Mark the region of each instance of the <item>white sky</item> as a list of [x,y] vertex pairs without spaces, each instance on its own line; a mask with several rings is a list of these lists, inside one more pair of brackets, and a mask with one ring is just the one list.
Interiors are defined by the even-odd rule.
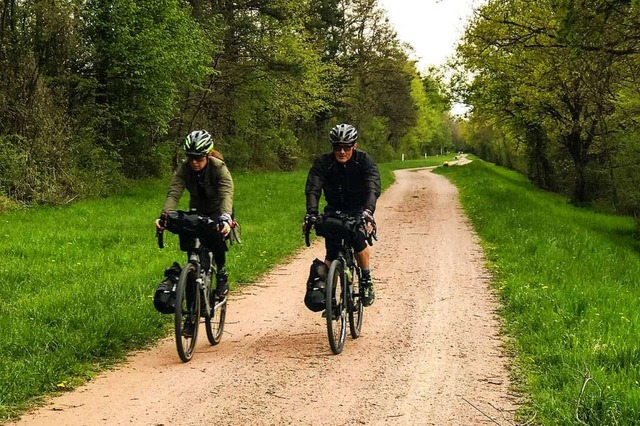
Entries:
[[410,44],[414,49],[419,71],[423,72],[430,66],[439,66],[444,64],[449,56],[455,54],[455,46],[462,35],[467,21],[471,18],[474,8],[482,4],[484,0],[378,0],[378,4],[387,11],[390,22],[396,30],[400,39]]

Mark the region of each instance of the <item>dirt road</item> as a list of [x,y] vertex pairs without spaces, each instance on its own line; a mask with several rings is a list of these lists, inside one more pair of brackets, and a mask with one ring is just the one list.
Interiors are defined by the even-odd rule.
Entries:
[[276,268],[255,285],[233,295],[230,301],[225,334],[219,346],[210,347],[203,331],[192,362],[181,364],[172,339],[163,340],[154,348],[134,355],[121,367],[98,377],[82,388],[51,400],[47,405],[23,417],[18,424],[31,425],[352,425],[443,425],[510,424],[516,401],[509,391],[509,380],[495,316],[496,301],[491,293],[479,244],[460,208],[456,188],[445,179],[426,170],[397,171],[397,182],[380,197],[376,216],[379,226],[379,242],[373,246],[372,264],[377,294],[375,305],[366,308],[362,336],[355,340],[348,337],[342,355],[332,355],[328,344],[324,319],[303,306],[304,286],[312,258],[323,256],[323,246],[319,240],[310,248],[296,254],[289,263]]

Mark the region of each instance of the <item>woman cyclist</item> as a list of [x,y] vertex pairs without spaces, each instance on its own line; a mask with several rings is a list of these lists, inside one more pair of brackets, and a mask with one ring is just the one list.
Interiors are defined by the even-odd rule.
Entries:
[[[189,207],[201,215],[209,217],[220,225],[212,233],[210,240],[205,242],[207,247],[212,250],[213,256],[217,266],[216,283],[216,296],[222,297],[228,293],[228,274],[226,268],[226,245],[224,241],[231,229],[234,185],[230,172],[222,160],[214,155],[212,137],[206,130],[197,130],[190,133],[184,141],[184,150],[187,158],[178,168],[171,181],[162,210],[163,213],[176,210],[185,187],[190,195]],[[163,230],[159,218],[156,222],[156,230]]]

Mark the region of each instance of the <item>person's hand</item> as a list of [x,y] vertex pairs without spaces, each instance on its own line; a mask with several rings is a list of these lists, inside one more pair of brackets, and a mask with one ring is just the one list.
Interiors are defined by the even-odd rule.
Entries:
[[312,213],[310,214],[306,214],[303,220],[302,224],[302,228],[303,232],[312,229],[315,224],[317,220],[317,215]]
[[373,225],[375,222],[375,218],[374,220],[373,214],[369,209],[365,209],[362,213],[362,217],[364,220],[366,225],[367,233],[369,233],[373,232]]
[[222,214],[219,218],[217,229],[225,239],[229,234],[231,230],[231,224],[232,220],[229,214]]
[[156,230],[160,232],[164,231],[164,227],[162,226],[161,219],[159,218],[155,220],[155,224]]
[[375,221],[373,215],[373,214],[370,209],[366,209],[362,212],[362,216],[365,221],[369,223],[374,223]]

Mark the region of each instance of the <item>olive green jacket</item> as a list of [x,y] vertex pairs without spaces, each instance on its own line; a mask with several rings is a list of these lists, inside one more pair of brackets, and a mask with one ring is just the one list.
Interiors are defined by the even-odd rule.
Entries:
[[171,181],[162,210],[163,212],[176,210],[185,187],[189,191],[190,195],[189,207],[202,214],[212,217],[216,217],[222,214],[232,215],[234,186],[230,172],[223,161],[210,156],[204,174],[204,187],[206,195],[201,197],[198,188],[197,175],[191,168],[189,164],[185,162],[179,166]]

